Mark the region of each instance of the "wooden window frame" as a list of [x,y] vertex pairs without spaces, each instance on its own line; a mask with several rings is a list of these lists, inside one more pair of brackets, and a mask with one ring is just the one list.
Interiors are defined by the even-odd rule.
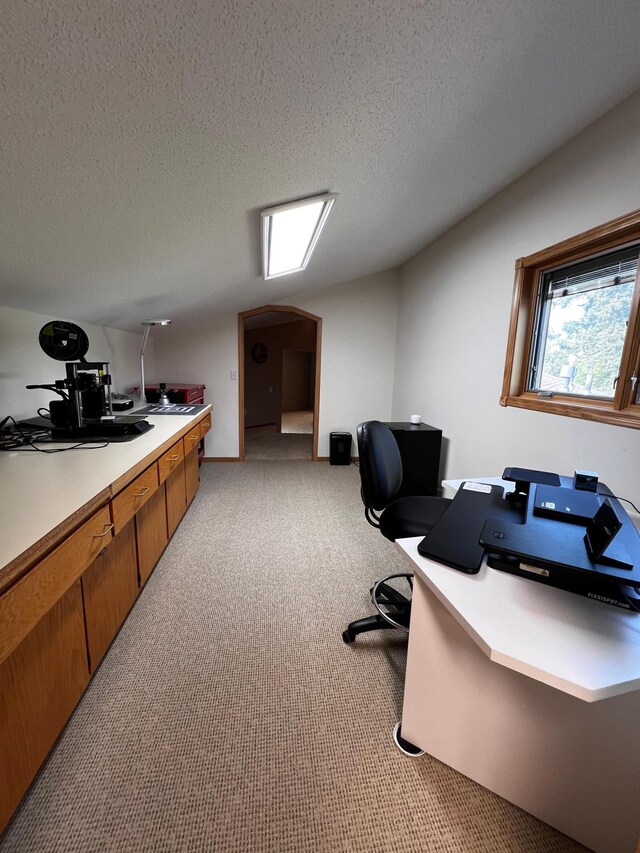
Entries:
[[637,275],[621,359],[620,374],[613,400],[589,399],[553,392],[552,396],[540,396],[539,392],[526,390],[534,331],[538,289],[541,276],[550,270],[566,264],[576,263],[598,254],[617,249],[640,240],[640,209],[530,255],[517,260],[502,390],[500,405],[515,407],[640,429],[640,403],[634,402],[635,392],[632,387],[632,377],[640,374],[640,273]]

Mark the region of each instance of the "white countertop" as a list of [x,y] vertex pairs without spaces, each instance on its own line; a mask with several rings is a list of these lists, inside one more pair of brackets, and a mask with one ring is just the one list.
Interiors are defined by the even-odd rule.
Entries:
[[396,540],[396,547],[454,618],[491,660],[586,701],[591,702],[640,689],[640,614],[635,614],[576,595],[490,568],[484,562],[478,574],[469,575],[425,558],[418,553],[417,547],[423,537]]
[[193,416],[163,415],[147,417],[155,428],[127,442],[115,442],[99,449],[82,449],[50,454],[37,452],[7,451],[0,453],[0,570],[122,476],[148,455],[155,451],[182,429],[212,410],[209,406]]

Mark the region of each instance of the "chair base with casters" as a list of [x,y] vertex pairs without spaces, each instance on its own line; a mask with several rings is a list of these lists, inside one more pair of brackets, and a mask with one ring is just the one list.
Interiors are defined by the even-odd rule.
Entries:
[[[372,602],[378,613],[373,616],[365,617],[351,622],[343,633],[342,638],[345,643],[353,643],[358,635],[372,630],[385,629],[398,629],[408,632],[409,628],[411,600],[389,585],[388,581],[397,578],[406,578],[411,589],[413,575],[409,573],[401,573],[388,576],[377,582],[370,590]],[[383,611],[383,607],[389,608],[388,612]]]

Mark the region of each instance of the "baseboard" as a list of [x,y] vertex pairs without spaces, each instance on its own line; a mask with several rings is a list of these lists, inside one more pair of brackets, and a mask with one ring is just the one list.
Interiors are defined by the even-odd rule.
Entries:
[[[205,457],[201,458],[201,462],[206,463],[231,462],[237,462],[241,461],[239,457]],[[316,461],[321,462],[330,462],[330,456],[319,456]],[[359,461],[357,456],[351,456],[351,462],[355,464]]]

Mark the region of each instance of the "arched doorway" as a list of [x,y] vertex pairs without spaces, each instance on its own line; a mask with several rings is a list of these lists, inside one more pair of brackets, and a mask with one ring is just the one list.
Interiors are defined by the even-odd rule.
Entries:
[[[242,462],[245,458],[245,412],[246,408],[245,387],[245,333],[248,322],[265,326],[277,324],[284,321],[285,315],[293,315],[293,319],[297,318],[312,321],[315,326],[312,402],[313,400],[313,422],[311,460],[318,461],[318,434],[319,412],[321,345],[322,318],[292,306],[266,305],[259,308],[249,310],[238,314],[239,421],[239,458]],[[258,359],[267,358],[268,354],[257,345],[253,358]]]

